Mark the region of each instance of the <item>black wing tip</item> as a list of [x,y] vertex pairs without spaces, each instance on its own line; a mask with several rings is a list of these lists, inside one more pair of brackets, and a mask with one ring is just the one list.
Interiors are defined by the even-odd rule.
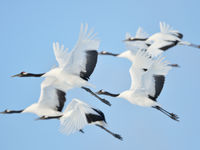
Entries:
[[181,33],[177,33],[177,38],[178,36],[181,40],[183,38],[183,34]]
[[98,57],[98,53],[97,50],[87,50],[86,53],[87,60],[86,65],[86,71],[81,71],[80,73],[80,77],[85,80],[88,81],[90,78],[90,76],[93,72],[96,66],[97,61]]
[[92,109],[100,115],[105,123],[106,123],[105,115],[104,114],[101,110],[93,108]]
[[59,105],[58,107],[57,105],[57,110],[61,112],[64,106],[65,101],[66,103],[66,97],[65,99],[66,93],[65,92],[59,89],[56,89],[56,93],[58,97]]
[[98,121],[102,121],[106,123],[105,117],[103,112],[97,109],[93,108],[92,109],[97,113],[99,114],[95,114],[91,113],[85,114],[86,118],[88,123],[92,123]]
[[156,101],[157,98],[160,94],[163,88],[165,80],[165,76],[163,75],[154,75],[155,85],[155,92],[154,96],[150,96],[153,97],[151,99],[155,101]]

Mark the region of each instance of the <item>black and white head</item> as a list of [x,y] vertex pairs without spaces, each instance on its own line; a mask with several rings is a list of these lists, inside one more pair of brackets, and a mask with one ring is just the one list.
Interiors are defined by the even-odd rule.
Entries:
[[11,76],[12,77],[21,77],[28,76],[28,73],[23,71],[18,74]]
[[5,114],[10,113],[10,110],[7,109],[2,112],[0,113],[4,114],[5,112]]
[[20,113],[24,111],[22,110],[9,110],[7,109],[2,112],[0,112],[2,114],[7,114]]
[[45,116],[40,117],[37,119],[35,120],[45,120],[49,118],[48,116],[44,115]]

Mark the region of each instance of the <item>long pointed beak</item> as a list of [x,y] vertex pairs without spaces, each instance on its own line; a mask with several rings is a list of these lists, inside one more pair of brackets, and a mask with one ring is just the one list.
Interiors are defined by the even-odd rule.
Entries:
[[21,74],[17,74],[12,76],[10,77],[20,77]]
[[35,121],[40,120],[44,120],[40,117],[39,117],[35,119]]

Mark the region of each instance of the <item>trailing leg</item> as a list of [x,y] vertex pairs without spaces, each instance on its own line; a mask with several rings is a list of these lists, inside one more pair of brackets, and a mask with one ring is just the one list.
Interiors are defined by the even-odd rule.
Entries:
[[160,111],[171,118],[172,119],[176,121],[180,121],[178,120],[179,118],[176,114],[172,113],[169,112],[162,108],[163,107],[158,106],[154,106],[152,107]]
[[112,132],[106,128],[100,125],[95,125],[101,128],[116,138],[120,140],[123,140],[123,138],[118,134]]
[[115,94],[102,90],[97,91],[99,92],[95,92],[100,95],[105,95],[113,97],[116,97],[120,95],[121,94]]
[[104,99],[100,97],[91,90],[90,89],[85,87],[80,87],[91,94],[97,98],[104,103],[110,106],[111,106],[110,102],[105,99]]

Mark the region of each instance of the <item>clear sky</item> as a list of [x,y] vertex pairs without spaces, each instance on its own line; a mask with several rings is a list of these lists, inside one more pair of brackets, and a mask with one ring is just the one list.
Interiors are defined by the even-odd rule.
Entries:
[[[1,98],[0,103],[0,111],[7,109],[22,109],[38,100],[40,93],[40,84],[43,79],[35,78],[11,78],[10,76],[23,71],[39,73],[48,71],[53,66],[57,64],[53,53],[52,44],[55,40],[72,49],[77,40],[81,23],[88,23],[90,28],[94,28],[98,35],[101,41],[100,50],[105,50],[117,53],[124,51],[125,47],[122,41],[126,32],[130,32],[134,34],[140,25],[145,31],[151,34],[159,31],[159,21],[164,21],[184,34],[184,40],[190,41],[194,43],[200,44],[200,24],[199,17],[200,11],[199,7],[200,3],[198,0],[169,0],[165,1],[155,0],[118,0],[72,0],[70,1],[64,0],[0,0],[0,48],[1,52],[0,59],[1,76],[0,81]],[[80,89],[76,89],[72,90],[67,93],[67,103],[73,98],[78,98],[88,103],[94,107],[101,109],[105,114],[109,129],[122,135],[125,141],[119,141],[99,128],[94,126],[88,126],[84,128],[85,134],[77,133],[67,136],[59,133],[59,120],[39,121],[35,121],[36,115],[32,114],[0,115],[0,149],[5,150],[33,150],[37,149],[54,150],[62,150],[66,149],[71,150],[88,150],[93,149],[97,150],[108,149],[123,150],[121,149],[160,150],[178,150],[199,149],[200,127],[200,121],[199,117],[200,111],[200,94],[199,96],[200,73],[199,69],[200,63],[200,50],[194,48],[183,46],[178,46],[171,49],[165,53],[166,58],[172,63],[178,63],[181,68],[171,70],[167,76],[165,86],[158,100],[161,105],[169,111],[178,114],[180,118],[180,122],[174,121],[156,110],[135,106],[125,100],[106,97],[112,103],[112,107],[108,107],[89,94]],[[99,57],[96,69],[91,77],[90,82],[96,86],[96,90],[105,89],[115,93],[118,93],[129,88],[130,84],[129,70],[130,64],[128,60],[104,56]]]

